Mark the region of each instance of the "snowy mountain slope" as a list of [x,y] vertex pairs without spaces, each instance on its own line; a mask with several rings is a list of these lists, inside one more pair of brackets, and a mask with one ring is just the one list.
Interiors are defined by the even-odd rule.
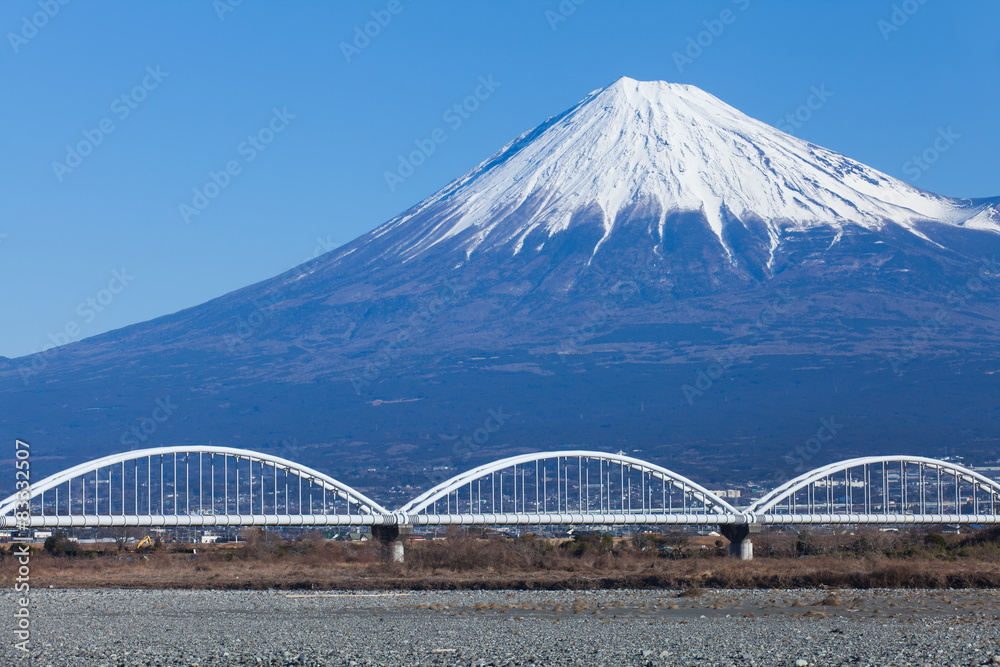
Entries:
[[[933,221],[1000,232],[1000,215],[995,208],[922,191],[834,152],[793,137],[749,117],[695,87],[658,81],[642,82],[623,77],[606,88],[595,91],[576,106],[523,135],[477,167],[413,209],[374,232],[373,237],[403,233],[408,239],[395,249],[401,258],[410,259],[450,238],[459,237],[465,254],[501,247],[518,254],[529,236],[541,230],[549,237],[568,228],[579,213],[597,208],[604,231],[593,247],[595,253],[614,231],[620,215],[639,204],[659,211],[659,240],[663,238],[665,217],[672,212],[700,212],[728,254],[733,255],[723,229],[734,221],[763,220],[771,258],[784,231],[828,225],[839,229],[852,224],[875,230],[894,223],[925,239],[917,223]],[[419,230],[403,230],[416,219],[422,221]]]
[[[148,444],[215,443],[281,452],[288,442],[303,442],[301,462],[327,470],[368,471],[373,454],[391,470],[448,460],[454,439],[477,429],[490,406],[518,415],[482,451],[484,457],[576,443],[609,450],[640,448],[667,461],[678,454],[717,469],[778,460],[832,414],[849,425],[822,453],[831,458],[938,446],[990,447],[999,441],[994,397],[1000,389],[1000,198],[961,201],[916,189],[833,152],[789,136],[748,117],[694,87],[621,79],[520,137],[475,169],[376,230],[293,270],[186,310],[74,343],[44,356],[0,361],[0,438],[35,437],[44,449],[99,455],[121,450],[120,435],[147,418],[157,399],[174,400],[180,407]],[[704,393],[690,404],[684,385]]]
[[[99,364],[128,350],[147,353],[169,348],[196,349],[245,358],[295,349],[333,351],[312,357],[293,353],[288,364],[277,363],[273,373],[313,377],[363,363],[364,354],[425,312],[428,295],[445,288],[450,292],[446,316],[432,318],[442,330],[424,344],[449,349],[497,345],[558,346],[565,331],[587,321],[587,309],[604,308],[624,283],[632,286],[636,311],[602,323],[606,327],[669,321],[719,323],[756,315],[766,288],[798,290],[801,306],[835,295],[838,312],[852,317],[882,315],[894,298],[914,295],[932,311],[945,295],[1000,257],[1000,199],[955,199],[920,190],[841,155],[786,134],[749,117],[693,86],[621,78],[511,142],[482,164],[396,218],[345,245],[288,272],[185,311],[96,337],[80,345],[81,357]],[[256,377],[267,373],[249,363],[244,371]],[[259,322],[246,336],[248,319],[257,313]],[[898,333],[879,344],[898,345]],[[872,349],[872,339],[851,343]],[[738,303],[721,312],[715,304]]]

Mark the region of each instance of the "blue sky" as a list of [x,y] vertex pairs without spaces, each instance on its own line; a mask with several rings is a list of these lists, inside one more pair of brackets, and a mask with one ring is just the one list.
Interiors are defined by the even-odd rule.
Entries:
[[[3,132],[0,139],[3,214],[0,218],[0,302],[0,355],[16,357],[64,340],[75,340],[191,306],[276,274],[370,230],[462,174],[516,136],[622,75],[695,84],[753,117],[775,125],[798,110],[800,119],[782,128],[926,189],[953,196],[1000,196],[1000,40],[1000,3],[929,0],[812,2],[737,0],[699,2],[523,1],[469,3],[396,0],[330,3],[217,0],[159,3],[6,0],[0,7]],[[439,127],[447,137],[414,173],[390,189],[384,174]],[[467,118],[444,115],[480,86],[480,76],[498,84]],[[910,158],[931,147],[941,131],[953,137],[932,164],[917,168]],[[815,88],[829,97],[813,111],[801,109]],[[213,199],[197,200],[207,184]],[[85,155],[67,154],[82,142]]]

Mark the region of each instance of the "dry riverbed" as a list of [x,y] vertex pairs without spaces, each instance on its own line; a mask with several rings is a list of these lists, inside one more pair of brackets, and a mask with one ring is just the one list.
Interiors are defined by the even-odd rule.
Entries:
[[[969,665],[1000,664],[1000,598],[995,590],[862,590],[526,591],[419,591],[394,593],[253,591],[180,591],[43,589],[32,593],[32,644],[38,665],[576,665]],[[12,620],[15,593],[7,589],[0,596],[0,615]],[[11,659],[18,657],[9,634],[0,656]]]

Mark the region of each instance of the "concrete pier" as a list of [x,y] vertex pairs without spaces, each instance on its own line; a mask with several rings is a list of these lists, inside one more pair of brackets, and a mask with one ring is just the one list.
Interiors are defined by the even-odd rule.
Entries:
[[720,525],[720,533],[730,541],[729,552],[730,556],[735,557],[741,560],[752,560],[753,556],[753,545],[751,536],[760,532],[760,524],[754,523],[746,523],[742,524]]
[[413,529],[412,525],[405,524],[403,525],[378,525],[372,526],[372,532],[373,538],[379,541],[386,550],[388,559],[392,562],[400,563],[404,562],[404,541],[407,536],[411,535]]

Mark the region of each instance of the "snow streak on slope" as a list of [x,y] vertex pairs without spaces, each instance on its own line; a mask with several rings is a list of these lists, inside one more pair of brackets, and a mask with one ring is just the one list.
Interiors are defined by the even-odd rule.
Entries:
[[[462,239],[466,256],[485,244],[510,248],[517,254],[528,235],[541,229],[551,235],[567,228],[574,215],[598,206],[606,232],[594,251],[612,234],[621,211],[637,205],[659,208],[662,222],[668,213],[700,211],[728,253],[723,232],[727,219],[763,219],[773,252],[783,230],[828,225],[840,228],[851,223],[874,230],[893,222],[926,239],[914,224],[925,220],[1000,231],[1000,217],[996,210],[920,190],[837,153],[795,138],[749,117],[693,86],[621,78],[606,88],[594,92],[575,107],[518,138],[488,160],[402,216],[373,232],[376,237],[397,229],[424,212],[433,212],[434,222],[399,252],[406,259],[470,229]],[[527,214],[510,217],[523,204]]]

